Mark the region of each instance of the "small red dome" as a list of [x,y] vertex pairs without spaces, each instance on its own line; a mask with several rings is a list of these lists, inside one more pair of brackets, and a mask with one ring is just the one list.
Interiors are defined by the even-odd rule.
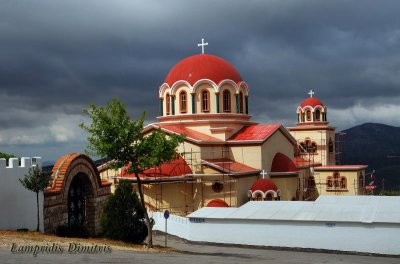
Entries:
[[278,152],[275,156],[273,160],[271,168],[271,172],[297,172],[297,168],[293,161],[290,158],[283,154]]
[[277,187],[273,181],[268,179],[260,179],[253,183],[253,184],[250,189],[252,193],[253,192],[257,191],[261,191],[264,193],[271,190],[278,192],[278,188]]
[[301,108],[303,108],[306,106],[309,106],[314,107],[319,105],[320,106],[325,107],[323,103],[318,99],[314,97],[312,97],[305,99],[300,105]]
[[212,200],[208,203],[206,207],[229,207],[229,205],[224,201],[220,199],[216,199]]
[[197,81],[203,79],[207,79],[211,80],[217,84],[224,80],[228,79],[238,83],[242,81],[241,77],[237,70],[229,63],[225,60],[219,57],[213,55],[205,54],[199,54],[184,59],[177,63],[170,71],[165,79],[164,83],[167,83],[170,87],[176,82],[182,80],[187,81],[190,85],[194,85]]

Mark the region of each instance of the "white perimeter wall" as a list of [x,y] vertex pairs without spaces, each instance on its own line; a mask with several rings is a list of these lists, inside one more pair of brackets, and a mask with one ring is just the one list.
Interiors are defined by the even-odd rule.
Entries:
[[[19,166],[19,162],[17,158],[13,158],[9,160],[9,166],[6,167],[6,159],[0,159],[0,229],[7,230],[15,230],[21,228],[27,228],[30,230],[36,230],[37,220],[37,214],[36,193],[35,193],[24,188],[18,179],[22,179],[28,172],[32,165],[37,165],[41,168],[41,158],[34,158],[34,163],[32,164],[32,158],[21,158],[21,166]],[[40,231],[43,231],[43,193],[39,192]]]
[[[308,221],[283,221],[236,219],[194,219],[198,221],[205,221],[200,223],[190,222],[188,218],[171,215],[168,221],[168,233],[191,241],[247,245],[285,247],[322,249],[331,250],[362,252],[382,254],[400,255],[400,224],[358,223],[345,223],[339,222],[335,223]],[[155,221],[154,230],[165,231],[165,220],[162,213],[153,213],[153,217]]]

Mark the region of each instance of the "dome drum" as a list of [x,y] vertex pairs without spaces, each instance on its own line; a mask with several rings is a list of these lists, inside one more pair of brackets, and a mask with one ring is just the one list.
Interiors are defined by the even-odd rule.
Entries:
[[168,74],[164,82],[159,88],[160,108],[160,113],[162,117],[169,116],[195,114],[222,114],[226,113],[237,114],[248,114],[248,98],[249,90],[247,84],[242,80],[240,75],[234,67],[226,61],[216,56],[205,54],[201,54],[186,58],[175,65]]
[[327,109],[325,105],[318,99],[314,97],[311,97],[304,100],[297,109],[297,119],[299,124],[319,123],[323,123],[327,124]]

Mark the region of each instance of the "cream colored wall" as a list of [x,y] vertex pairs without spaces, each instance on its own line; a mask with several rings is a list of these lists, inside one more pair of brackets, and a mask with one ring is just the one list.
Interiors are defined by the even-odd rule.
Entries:
[[236,146],[230,146],[230,151],[231,159],[235,160],[236,161],[247,165],[256,169],[262,169],[262,154],[261,147],[260,145],[252,146],[243,146],[240,145]]
[[[230,123],[229,121],[223,121],[223,120],[219,123],[202,123],[186,125],[186,127],[199,132],[212,136],[221,140],[226,140],[228,139],[235,133],[243,127],[243,124],[234,123],[234,122]],[[230,131],[213,131],[210,129],[215,128],[220,128],[222,127],[227,127],[233,129]],[[221,116],[221,119],[223,119],[223,116]]]
[[363,172],[365,176],[363,169],[358,171],[338,171],[340,174],[340,176],[345,176],[347,180],[347,190],[341,191],[343,190],[327,190],[326,180],[328,176],[333,176],[335,171],[315,171],[314,175],[315,177],[316,187],[320,195],[364,195],[364,189],[359,187],[359,175]]
[[191,184],[182,182],[180,183],[174,183],[152,184],[144,184],[143,187],[144,198],[146,203],[155,208],[159,211],[170,210],[171,213],[181,215],[185,215],[189,212],[193,212],[192,192],[192,188]]
[[177,152],[181,154],[191,168],[192,172],[195,173],[201,172],[201,166],[202,150],[199,146],[186,141],[185,142],[180,144],[177,149]]
[[263,169],[269,172],[271,171],[272,162],[275,155],[279,152],[285,155],[291,159],[294,158],[294,146],[280,130],[277,130],[262,146],[262,161],[261,168],[259,169]]
[[278,176],[276,177],[274,176],[270,178],[273,181],[280,191],[280,199],[284,201],[289,201],[293,199],[293,197],[295,201],[297,198],[298,176],[283,177],[285,176]]
[[105,171],[100,172],[100,177],[101,179],[105,179],[112,183],[111,188],[111,192],[114,193],[115,189],[114,179],[118,174],[118,170],[109,169],[103,170]]
[[249,201],[248,195],[248,191],[251,187],[254,182],[260,178],[258,175],[252,175],[254,176],[238,177],[237,179],[237,183],[236,187],[237,191],[237,205],[238,207],[241,206]]

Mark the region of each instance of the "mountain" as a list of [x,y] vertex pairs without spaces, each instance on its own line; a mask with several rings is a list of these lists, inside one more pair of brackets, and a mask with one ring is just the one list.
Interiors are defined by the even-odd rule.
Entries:
[[378,188],[382,188],[383,181],[385,190],[400,190],[400,127],[396,127],[377,123],[367,123],[341,131],[344,133],[338,141],[344,141],[340,144],[340,159],[342,164],[368,164],[367,173],[375,169],[375,182],[378,186]]

